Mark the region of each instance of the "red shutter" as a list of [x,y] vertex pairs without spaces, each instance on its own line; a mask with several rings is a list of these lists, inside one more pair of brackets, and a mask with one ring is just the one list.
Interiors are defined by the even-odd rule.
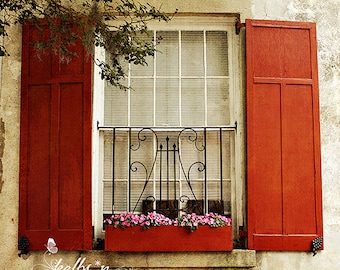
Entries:
[[[32,41],[39,39],[39,32],[35,26],[29,25],[24,25],[23,30],[21,127],[20,163],[20,214],[19,237],[24,235],[29,239],[31,250],[44,250],[49,237],[54,238],[59,250],[83,250],[92,248],[91,191],[91,63],[84,54],[84,49],[79,42],[74,48],[78,55],[68,64],[60,63],[58,56],[52,53],[44,53],[38,58],[33,47],[29,45]],[[49,31],[46,25],[44,35]]]
[[312,240],[322,235],[322,213],[319,117],[316,30],[314,23],[246,20],[247,86],[247,138],[248,194],[248,244],[250,249],[263,250],[310,250]]

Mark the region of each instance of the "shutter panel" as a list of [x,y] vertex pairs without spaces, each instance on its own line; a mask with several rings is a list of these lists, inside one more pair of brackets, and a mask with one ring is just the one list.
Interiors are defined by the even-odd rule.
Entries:
[[250,249],[263,250],[310,250],[312,240],[322,235],[321,169],[320,158],[319,112],[318,93],[318,83],[316,47],[316,28],[314,23],[246,20],[247,87],[247,140],[248,184],[248,244]]
[[[42,53],[39,59],[30,43],[41,38],[39,32],[35,26],[26,24],[23,28],[22,82],[20,172],[20,213],[19,236],[26,235],[30,243],[30,250],[44,250],[49,237],[54,238],[59,250],[83,250],[92,248],[91,191],[91,69],[91,62],[84,54],[84,49],[79,40],[74,49],[79,56],[73,58],[69,64],[60,63],[58,56],[53,53]],[[44,35],[48,35],[48,27],[44,26]]]

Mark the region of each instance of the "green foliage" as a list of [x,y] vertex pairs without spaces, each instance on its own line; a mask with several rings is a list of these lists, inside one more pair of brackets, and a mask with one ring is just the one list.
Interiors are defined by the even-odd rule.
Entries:
[[[55,53],[60,55],[62,61],[68,61],[77,56],[72,50],[76,40],[81,39],[82,43],[86,48],[89,55],[93,55],[94,46],[104,48],[110,59],[107,61],[92,59],[101,69],[101,78],[122,89],[126,88],[120,81],[127,76],[123,67],[127,62],[139,65],[146,65],[146,57],[154,55],[155,49],[153,40],[147,41],[148,30],[147,23],[151,20],[155,20],[168,22],[171,18],[154,6],[137,3],[132,0],[1,0],[0,7],[0,14],[4,14],[0,20],[0,36],[6,38],[8,34],[6,28],[17,23],[22,24],[28,21],[36,25],[41,33],[41,39],[33,44],[38,51],[51,50]],[[0,45],[0,55],[9,55],[4,45]],[[43,33],[42,22],[49,26],[49,34]]]

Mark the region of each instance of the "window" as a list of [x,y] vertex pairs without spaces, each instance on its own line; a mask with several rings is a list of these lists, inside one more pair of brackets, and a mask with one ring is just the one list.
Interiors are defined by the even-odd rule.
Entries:
[[[117,175],[117,183],[122,193],[117,195],[119,202],[139,202],[136,196],[127,188],[129,171],[121,165],[132,156],[127,142],[139,145],[134,136],[140,131],[158,132],[158,138],[176,138],[176,132],[198,132],[196,151],[184,138],[176,142],[177,155],[206,166],[206,179],[197,170],[189,178],[201,208],[209,209],[209,199],[215,201],[223,198],[223,213],[231,212],[235,239],[241,226],[248,230],[248,248],[259,250],[310,250],[312,240],[322,235],[322,216],[320,146],[316,44],[316,25],[311,23],[246,20],[247,100],[241,88],[238,59],[242,59],[242,45],[235,33],[235,18],[221,15],[199,17],[187,16],[158,28],[151,25],[151,39],[162,35],[165,41],[159,45],[163,51],[150,60],[151,64],[144,68],[131,67],[126,83],[137,89],[126,92],[111,89],[98,79],[92,87],[92,63],[82,56],[68,65],[60,63],[58,56],[52,53],[43,54],[41,62],[35,57],[31,42],[38,39],[40,31],[28,24],[23,29],[22,78],[21,100],[19,237],[25,235],[31,244],[30,250],[45,250],[46,239],[53,237],[61,250],[87,250],[92,248],[92,226],[95,226],[95,237],[102,236],[102,215],[111,211],[111,203],[102,196],[111,192],[113,175]],[[157,193],[156,169],[149,178],[137,176],[133,185],[148,191],[156,200],[151,207],[157,206],[157,198],[166,198],[166,194]],[[177,162],[170,170],[175,171],[169,179],[170,184],[181,186],[180,192],[169,193],[179,197],[188,190],[187,179]],[[154,138],[145,144],[138,158],[159,148]],[[244,138],[247,134],[247,194],[245,193]],[[127,209],[131,203],[115,204],[119,211]],[[118,161],[117,170],[112,174],[113,154]],[[199,151],[202,141],[206,148],[206,157]],[[76,46],[78,55],[83,55],[83,48],[80,43]],[[243,123],[243,109],[247,114],[246,129]],[[105,57],[105,52],[97,51],[97,57]],[[152,184],[152,189],[145,185],[145,178]],[[160,168],[163,163],[156,161],[154,166]],[[112,144],[113,132],[118,143]],[[112,145],[116,145],[118,152],[112,152]],[[206,188],[204,179],[213,186]],[[174,208],[180,210],[183,206],[174,204]],[[222,158],[215,156],[216,152],[222,153]],[[137,203],[138,212],[144,208]],[[109,97],[115,92],[118,99]],[[142,164],[152,164],[149,159]],[[215,48],[212,56],[209,48]],[[222,61],[215,61],[216,56]]]
[[[149,58],[147,66],[127,65],[129,72],[125,83],[130,89],[126,91],[119,90],[108,84],[100,82],[95,88],[95,93],[105,96],[94,109],[99,128],[98,141],[97,159],[101,161],[95,177],[99,183],[98,198],[104,198],[98,204],[96,234],[102,236],[102,224],[103,216],[126,211],[133,211],[139,213],[152,209],[174,216],[183,211],[193,211],[199,213],[212,211],[231,216],[236,207],[232,193],[235,186],[235,158],[241,159],[240,143],[236,143],[236,123],[242,120],[237,77],[237,40],[234,29],[235,17],[220,16],[210,17],[175,17],[170,23],[162,25],[150,25],[149,40],[154,41],[157,49],[155,56]],[[97,52],[104,57],[106,52]]]

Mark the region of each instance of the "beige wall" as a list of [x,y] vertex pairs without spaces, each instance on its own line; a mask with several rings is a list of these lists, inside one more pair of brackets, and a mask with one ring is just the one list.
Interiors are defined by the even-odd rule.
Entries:
[[[18,161],[19,155],[19,135],[20,131],[19,127],[20,101],[20,93],[21,47],[21,32],[19,27],[13,27],[10,32],[11,36],[11,40],[7,41],[6,44],[15,44],[15,46],[10,46],[9,49],[11,56],[2,58],[0,84],[0,122],[2,126],[0,129],[0,167],[2,163],[3,174],[0,173],[0,223],[1,227],[0,234],[0,241],[2,244],[0,251],[3,255],[1,256],[0,263],[3,268],[17,258],[17,240],[18,218],[18,179],[19,165]],[[7,269],[17,269],[10,267]]]
[[[214,0],[207,1],[195,0],[186,0],[160,1],[148,1],[155,6],[162,6],[163,11],[172,12],[177,8],[181,12],[214,12],[239,13],[242,21],[246,18],[312,21],[317,22],[319,53],[319,66],[322,150],[324,222],[325,250],[314,257],[309,252],[256,252],[256,269],[270,270],[289,269],[340,269],[340,139],[340,74],[339,70],[340,60],[340,48],[339,44],[340,30],[340,1],[336,0]],[[11,29],[10,38],[6,40],[6,45],[11,56],[0,58],[0,217],[0,269],[31,269],[34,265],[44,262],[43,252],[33,252],[25,259],[17,257],[18,199],[19,143],[20,92],[21,44],[21,32],[20,27],[16,26]],[[148,262],[157,261],[160,268],[159,262],[177,260],[179,264],[192,260],[194,267],[222,267],[235,258],[228,255],[218,254],[214,263],[214,258],[199,254],[195,256],[186,254],[170,256],[157,256],[123,257],[111,256],[111,259],[102,254],[85,254],[89,260],[93,259],[97,256],[102,256],[103,261],[108,260],[121,265],[128,264],[136,267],[138,263],[133,264],[135,260]],[[73,265],[80,253],[76,252],[60,252],[64,265]],[[252,266],[255,262],[253,253],[248,254],[238,253],[239,258],[249,259],[243,265]],[[139,265],[149,268],[150,264],[146,263]]]

